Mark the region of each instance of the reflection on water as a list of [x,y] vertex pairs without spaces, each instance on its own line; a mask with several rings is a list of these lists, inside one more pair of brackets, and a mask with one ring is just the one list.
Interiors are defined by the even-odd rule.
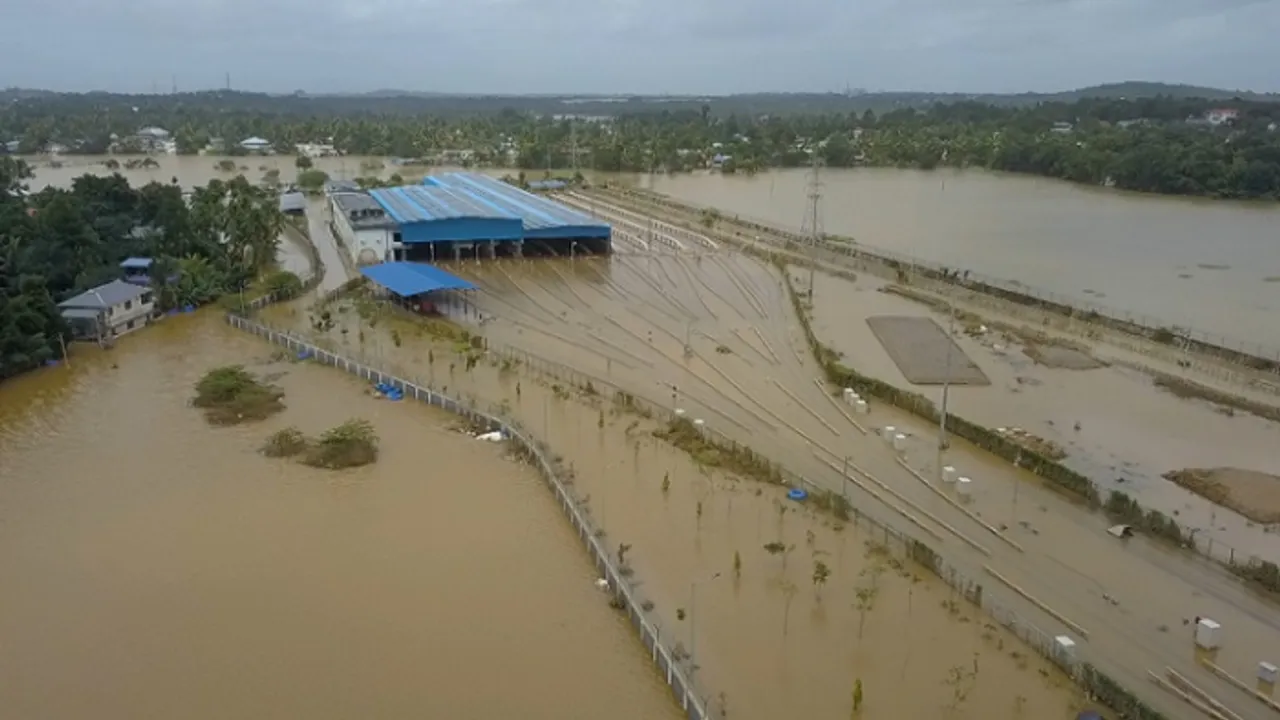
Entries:
[[[113,352],[78,351],[70,368],[49,369],[0,386],[0,690],[6,718],[252,717],[663,718],[679,715],[628,626],[592,585],[596,574],[545,487],[532,470],[502,457],[502,448],[448,431],[449,416],[414,404],[375,402],[355,380],[319,366],[271,362],[272,348],[224,326],[213,312],[173,318],[128,337]],[[211,365],[238,361],[274,377],[286,392],[287,412],[261,425],[213,430],[188,403],[193,382]],[[261,456],[255,450],[268,433],[292,423],[314,434],[357,414],[375,423],[384,451],[376,466],[335,474]]]

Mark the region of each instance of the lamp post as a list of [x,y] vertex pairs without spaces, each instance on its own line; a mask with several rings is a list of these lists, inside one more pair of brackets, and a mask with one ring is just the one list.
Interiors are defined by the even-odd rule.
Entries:
[[717,572],[701,580],[694,579],[690,584],[690,678],[691,684],[697,668],[696,655],[696,644],[697,640],[696,629],[696,594],[697,586],[702,582],[709,582],[721,577],[721,572]]
[[954,331],[955,311],[953,305],[948,304],[948,323],[946,335],[947,340],[944,375],[939,412],[939,424],[935,471],[937,480],[941,483],[942,475],[943,452],[947,447],[947,431],[946,426],[953,347],[955,343],[953,335]]

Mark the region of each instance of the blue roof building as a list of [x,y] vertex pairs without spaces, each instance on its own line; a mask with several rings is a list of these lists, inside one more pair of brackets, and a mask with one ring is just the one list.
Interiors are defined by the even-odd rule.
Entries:
[[611,229],[609,225],[572,208],[484,175],[469,173],[448,173],[424,178],[420,185],[375,189],[369,193],[398,227],[393,243],[401,248],[396,256],[411,260],[415,256],[433,259],[438,255],[458,257],[462,249],[478,254],[483,247],[490,254],[523,254],[527,251],[564,255],[577,251],[583,253],[608,253],[611,248]]

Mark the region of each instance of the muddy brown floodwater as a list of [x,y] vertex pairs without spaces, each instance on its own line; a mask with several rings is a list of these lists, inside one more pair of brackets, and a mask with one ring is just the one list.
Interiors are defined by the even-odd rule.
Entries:
[[[1260,717],[1262,709],[1194,663],[1189,635],[1178,629],[1196,615],[1213,617],[1234,630],[1218,661],[1230,671],[1249,678],[1280,635],[1273,606],[1218,567],[1139,536],[1123,544],[1106,533],[1108,519],[1070,501],[1035,477],[962,443],[954,443],[944,459],[977,480],[971,500],[962,510],[929,482],[905,471],[885,442],[861,432],[837,406],[804,342],[779,271],[753,259],[728,251],[695,257],[654,255],[551,261],[503,260],[450,266],[480,286],[463,321],[475,323],[493,345],[503,344],[533,353],[530,362],[554,361],[664,406],[679,405],[711,427],[777,461],[821,487],[839,491],[842,457],[850,457],[861,483],[874,477],[887,488],[879,497],[850,486],[852,503],[900,530],[931,540],[957,571],[983,585],[987,602],[1014,612],[1037,644],[1071,629],[984,574],[988,565],[1089,632],[1078,652],[1163,712],[1178,716],[1179,702],[1151,685],[1144,670],[1170,666],[1192,676],[1246,718]],[[386,320],[376,331],[333,333],[324,341],[348,353],[364,353],[377,366],[395,362],[400,372],[496,403],[510,400],[511,389],[501,394],[485,386],[470,387],[462,358],[449,351],[435,351],[435,364],[413,327],[400,329],[400,347],[385,332]],[[871,414],[858,419],[868,429],[892,424],[909,434],[906,461],[928,474],[935,457],[928,440],[936,431],[930,424],[873,401]],[[550,405],[522,410],[524,421],[555,444],[578,426],[562,424]],[[275,321],[305,330],[305,312],[273,308]],[[335,313],[347,325],[354,323],[355,309]],[[908,506],[921,522],[920,528],[903,515]],[[966,346],[980,364],[985,358]]]
[[[466,718],[677,718],[679,713],[628,624],[594,587],[595,572],[547,489],[531,468],[504,458],[502,446],[479,442],[451,430],[452,416],[412,403],[375,402],[359,382],[329,368],[272,361],[273,348],[225,326],[215,312],[176,317],[125,338],[113,352],[77,351],[71,368],[47,369],[0,386],[0,694],[5,718],[433,717]],[[234,362],[273,376],[286,393],[287,411],[262,424],[213,430],[188,403],[194,381],[209,367]],[[374,466],[334,474],[256,452],[266,435],[291,423],[312,434],[356,415],[371,420],[382,439],[382,456]]]
[[[603,384],[594,396],[576,392],[560,380],[536,379],[534,359],[512,365],[493,360],[468,370],[450,343],[437,341],[408,320],[382,314],[372,326],[359,318],[360,303],[342,300],[332,308],[338,325],[326,334],[307,331],[303,312],[271,308],[266,317],[327,345],[435,383],[481,403],[500,404],[549,442],[574,472],[576,492],[604,532],[608,547],[628,546],[624,553],[663,636],[692,667],[715,717],[773,720],[783,717],[849,717],[854,683],[861,680],[864,698],[861,717],[876,720],[912,717],[1071,718],[1086,703],[1069,679],[931,575],[899,561],[901,546],[886,550],[884,530],[868,523],[848,524],[785,499],[784,490],[697,464],[685,453],[652,436],[656,420],[615,406]],[[772,555],[763,546],[776,542],[792,549],[784,555]],[[813,581],[819,561],[830,571],[824,583]]]

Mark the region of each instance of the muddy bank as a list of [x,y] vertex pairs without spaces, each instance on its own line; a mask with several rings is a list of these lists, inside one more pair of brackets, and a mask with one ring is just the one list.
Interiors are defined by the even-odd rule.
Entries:
[[1219,505],[1229,508],[1254,521],[1268,525],[1280,523],[1280,476],[1249,470],[1228,467],[1204,469],[1195,468],[1173,471],[1164,474],[1165,478]]
[[[680,715],[626,623],[594,586],[595,572],[534,471],[506,457],[502,447],[452,432],[453,417],[415,404],[372,400],[364,385],[323,367],[279,361],[273,348],[226,327],[216,313],[177,317],[124,338],[112,353],[77,352],[71,367],[15,379],[0,389],[0,572],[6,579],[0,602],[0,694],[10,717],[395,717],[675,718]],[[213,429],[189,402],[194,382],[211,366],[242,362],[283,389],[286,410],[263,422]],[[270,433],[291,425],[313,435],[356,415],[371,421],[382,441],[378,464],[337,473],[260,455],[259,446]]]

